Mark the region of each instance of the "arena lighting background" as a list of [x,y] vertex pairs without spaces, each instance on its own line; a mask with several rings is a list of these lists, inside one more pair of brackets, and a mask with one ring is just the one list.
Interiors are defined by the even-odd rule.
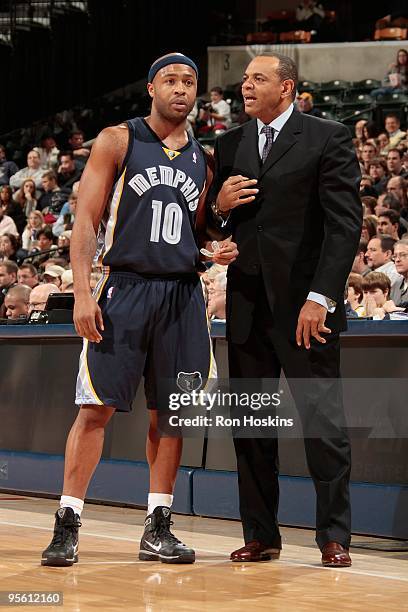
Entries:
[[[0,37],[1,88],[3,93],[0,97],[0,135],[56,112],[74,106],[89,105],[94,98],[144,77],[148,66],[156,56],[177,48],[194,57],[200,71],[199,93],[206,91],[207,47],[220,40],[232,24],[233,30],[242,35],[252,30],[256,17],[278,9],[295,9],[297,0],[208,0],[200,6],[190,0],[146,2],[142,0],[87,0],[87,12],[73,9],[69,11],[55,10],[52,17],[52,23],[45,26],[39,21],[32,27],[16,27],[13,34],[13,46],[6,35]],[[336,10],[340,40],[348,41],[371,39],[375,21],[389,12],[389,2],[375,0],[369,3],[346,0],[331,0],[324,3],[325,8]],[[18,6],[21,11],[29,2],[18,3],[14,0],[0,0],[1,22],[8,19],[6,14]],[[66,2],[73,5],[82,3]]]

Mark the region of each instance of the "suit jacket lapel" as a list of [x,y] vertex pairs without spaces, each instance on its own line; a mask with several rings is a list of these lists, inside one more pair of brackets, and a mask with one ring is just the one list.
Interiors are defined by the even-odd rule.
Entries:
[[247,174],[249,178],[258,178],[260,170],[260,162],[258,146],[257,123],[255,119],[243,125],[242,136],[237,149],[234,162],[235,168],[243,174]]
[[260,169],[259,178],[265,174],[298,140],[298,134],[300,134],[302,130],[302,117],[300,112],[294,110],[292,114],[277,137],[266,160]]

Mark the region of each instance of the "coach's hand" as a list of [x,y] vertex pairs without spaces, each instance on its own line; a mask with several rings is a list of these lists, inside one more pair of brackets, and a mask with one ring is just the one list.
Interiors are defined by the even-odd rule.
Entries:
[[310,349],[310,336],[314,337],[320,343],[325,344],[326,340],[319,334],[324,333],[330,334],[331,330],[325,326],[325,322],[327,313],[327,309],[323,306],[310,300],[307,300],[301,310],[299,315],[296,333],[296,341],[299,348],[302,344],[302,339],[306,349]]
[[257,184],[257,179],[250,179],[240,175],[229,177],[224,183],[217,197],[216,202],[218,210],[222,212],[226,212],[240,205],[252,202],[259,190],[253,186]]
[[99,343],[103,338],[97,329],[104,330],[103,320],[101,310],[93,296],[89,293],[85,294],[75,295],[75,301],[73,317],[76,331],[78,335],[92,342]]
[[232,263],[236,259],[238,255],[237,245],[234,241],[233,243],[229,237],[228,239],[219,242],[219,250],[215,251],[212,260],[215,263],[223,265],[228,265]]

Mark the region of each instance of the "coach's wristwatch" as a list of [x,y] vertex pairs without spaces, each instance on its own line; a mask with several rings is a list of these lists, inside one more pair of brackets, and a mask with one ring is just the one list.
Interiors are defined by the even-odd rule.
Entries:
[[[231,211],[221,211],[218,206],[216,200],[211,203],[211,206],[212,212],[216,220],[220,223],[222,227],[224,227],[228,221],[231,213]],[[225,215],[227,216],[222,216]]]
[[328,311],[331,313],[336,309],[337,303],[333,300],[325,296],[325,299]]

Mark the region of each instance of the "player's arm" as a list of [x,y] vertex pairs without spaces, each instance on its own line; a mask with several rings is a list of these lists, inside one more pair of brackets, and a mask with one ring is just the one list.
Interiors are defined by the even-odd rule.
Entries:
[[212,183],[214,176],[214,161],[212,155],[206,152],[207,162],[207,174],[205,187],[200,197],[197,209],[196,224],[196,229],[200,248],[203,247],[209,251],[213,251],[212,246],[212,241],[217,240],[219,244],[220,248],[212,258],[212,262],[224,265],[228,265],[234,261],[238,255],[237,245],[228,238],[223,241],[223,236],[215,227],[210,227],[209,218],[207,217],[208,211],[206,204],[207,195]]
[[99,307],[92,295],[90,287],[90,278],[93,260],[96,250],[96,241],[98,228],[108,201],[117,172],[123,161],[127,147],[128,131],[126,126],[118,126],[104,129],[98,136],[94,144],[88,161],[81,179],[70,248],[71,265],[73,270],[75,299],[74,316],[74,322],[77,333],[81,336],[93,342],[99,342],[102,338],[97,328],[103,329],[102,315]]

